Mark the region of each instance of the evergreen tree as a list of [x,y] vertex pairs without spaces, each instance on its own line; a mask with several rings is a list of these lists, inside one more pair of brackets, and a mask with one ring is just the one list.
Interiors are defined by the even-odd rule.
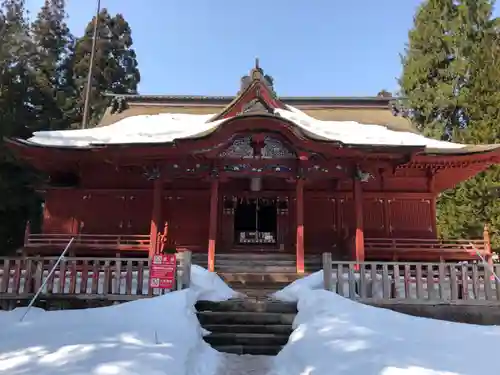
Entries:
[[[31,134],[30,125],[38,122],[38,109],[32,105],[32,97],[35,85],[32,67],[30,61],[34,51],[32,42],[29,36],[29,30],[25,15],[24,0],[7,0],[2,3],[0,10],[0,70],[0,137],[9,136],[25,137]],[[26,169],[17,164],[6,151],[5,147],[0,144],[0,224],[0,253],[5,253],[21,245],[26,220],[35,205],[36,198],[31,188],[32,174]]]
[[[406,55],[403,59],[404,68],[400,83],[414,122],[429,136],[471,144],[488,143],[499,143],[500,95],[500,56],[499,33],[496,20],[492,19],[492,0],[428,0],[422,4],[415,18],[415,26],[410,33]],[[499,167],[493,167],[453,189],[442,193],[438,205],[438,226],[442,236],[468,238],[481,236],[484,223],[489,223],[494,248],[500,249],[500,204],[494,193],[500,173]]]
[[405,55],[402,59],[403,65],[403,74],[399,81],[401,87],[402,95],[407,98],[407,105],[411,110],[412,119],[416,126],[428,136],[444,139],[448,139],[454,128],[459,127],[461,123],[462,103],[459,74],[460,64],[455,55],[455,31],[458,26],[457,21],[457,7],[454,0],[427,0],[420,6],[414,19],[414,27],[409,33],[409,41],[406,48]]
[[[456,135],[456,139],[464,143],[476,144],[480,143],[487,144],[500,143],[500,56],[499,31],[495,20],[492,20],[492,4],[487,1],[476,1],[465,2],[461,8],[462,32],[462,47],[470,57],[468,67],[468,79],[466,95],[468,124],[467,128]],[[496,193],[500,183],[500,167],[494,166],[488,170],[461,184],[453,190],[445,193],[439,204],[439,224],[444,236],[479,237],[482,232],[483,224],[488,222],[494,250],[500,250],[500,202]]]
[[[96,50],[93,71],[90,107],[92,123],[96,123],[108,104],[102,93],[111,92],[119,94],[136,94],[140,76],[135,52],[132,46],[131,28],[122,15],[118,14],[112,17],[105,8],[100,13],[99,17]],[[78,39],[76,43],[73,65],[73,77],[78,93],[77,99],[78,121],[82,119],[91,50],[94,25],[93,19],[86,28],[84,36]]]
[[40,125],[44,130],[68,128],[71,122],[71,114],[75,89],[71,85],[72,81],[67,79],[73,74],[69,69],[69,59],[71,59],[71,50],[73,43],[73,38],[66,23],[65,0],[46,0],[31,28],[33,40],[37,48],[32,60],[36,71],[37,89],[37,97],[33,99],[40,104],[41,112]]

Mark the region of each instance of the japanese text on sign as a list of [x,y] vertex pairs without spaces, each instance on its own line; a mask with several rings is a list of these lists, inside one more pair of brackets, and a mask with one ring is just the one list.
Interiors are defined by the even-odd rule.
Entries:
[[150,273],[150,287],[154,288],[167,289],[173,289],[175,283],[176,267],[176,254],[168,254],[166,255],[154,255],[152,259]]

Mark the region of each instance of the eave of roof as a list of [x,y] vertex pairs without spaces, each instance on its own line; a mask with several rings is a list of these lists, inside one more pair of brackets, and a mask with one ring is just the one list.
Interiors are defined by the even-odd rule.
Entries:
[[[394,97],[282,97],[278,96],[277,99],[288,105],[295,106],[347,107],[361,107],[380,108],[387,109],[392,102],[402,99]],[[209,105],[207,104],[224,106],[229,105],[238,96],[214,96],[192,95],[144,95],[118,94],[106,93],[105,96],[112,98],[124,98],[130,104],[141,104],[145,105],[150,104],[162,104],[166,105],[173,104],[193,105],[200,104]]]

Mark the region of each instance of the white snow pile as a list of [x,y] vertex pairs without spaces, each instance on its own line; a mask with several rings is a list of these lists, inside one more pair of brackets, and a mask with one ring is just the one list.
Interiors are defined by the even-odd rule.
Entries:
[[[29,141],[36,144],[50,146],[86,147],[99,144],[167,143],[177,139],[188,138],[198,134],[208,132],[221,124],[227,119],[212,122],[208,122],[215,114],[205,115],[163,113],[152,115],[140,115],[128,117],[107,126],[88,129],[35,132]],[[368,145],[383,145],[394,146],[398,145],[411,146],[425,146],[431,148],[461,148],[466,145],[434,140],[418,134],[390,130],[385,126],[369,124],[364,124],[352,121],[324,121],[313,118],[293,107],[287,106],[288,110],[280,109],[275,109],[275,113],[292,122],[297,126],[317,136],[347,144]]]
[[212,273],[197,267],[193,267],[193,288],[148,299],[140,300],[110,307],[80,310],[47,311],[33,308],[21,324],[19,319],[26,309],[20,307],[12,312],[0,312],[0,374],[11,375],[31,374],[42,375],[79,375],[83,374],[102,375],[157,375],[214,375],[222,359],[221,355],[202,340],[202,336],[207,333],[200,327],[195,314],[194,304],[198,299],[225,300],[236,295],[233,291]]
[[275,359],[273,375],[329,375],[333,374],[354,375],[479,375],[489,373],[493,370],[500,340],[500,327],[491,327],[454,323],[415,317],[361,304],[325,290],[307,290],[309,285],[316,285],[318,277],[318,273],[303,279],[275,294],[275,298],[284,297],[288,300],[298,300],[298,314],[294,322],[294,330],[288,343]]

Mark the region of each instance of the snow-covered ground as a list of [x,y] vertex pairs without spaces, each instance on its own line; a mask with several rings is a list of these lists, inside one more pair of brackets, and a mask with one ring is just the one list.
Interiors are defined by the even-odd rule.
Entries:
[[11,375],[115,375],[155,374],[184,375],[215,375],[224,357],[203,341],[204,330],[200,326],[195,314],[194,302],[199,299],[217,301],[226,300],[237,295],[220,278],[200,267],[192,266],[192,288],[149,299],[140,300],[110,307],[80,310],[46,311],[35,308],[31,310],[22,323],[18,322],[26,308],[0,313],[0,374]]
[[500,342],[500,327],[489,327],[447,322],[410,316],[384,309],[364,305],[324,290],[319,290],[323,277],[318,273],[297,281],[275,294],[275,298],[290,301],[298,301],[298,314],[294,322],[294,330],[288,343],[275,359],[273,375],[410,375],[479,375],[498,372],[495,360]]
[[[206,115],[183,114],[177,113],[161,113],[153,115],[140,115],[127,117],[110,125],[96,128],[88,129],[36,132],[29,141],[36,144],[51,146],[84,147],[99,144],[165,143],[179,139],[192,137],[198,134],[210,132],[226,120],[208,121],[216,114]],[[423,146],[431,148],[456,149],[464,147],[465,145],[435,140],[410,132],[394,131],[385,126],[372,124],[365,124],[352,121],[325,121],[316,119],[293,107],[287,105],[287,109],[275,109],[276,113],[312,135],[334,141],[339,141],[347,144],[368,145],[386,145]]]
[[297,281],[275,294],[274,298],[290,301],[298,301],[298,314],[294,323],[294,330],[287,345],[276,357],[242,356],[218,353],[201,339],[207,333],[201,328],[195,315],[194,303],[199,299],[220,301],[239,296],[217,276],[193,265],[190,289],[157,297],[104,308],[47,312],[40,309],[32,309],[23,322],[18,322],[25,309],[17,309],[11,312],[0,312],[0,375],[88,375],[157,375],[354,375],[479,375],[496,373],[494,361],[500,339],[500,327],[485,327],[418,318],[364,305],[321,289],[322,275],[318,273]]

